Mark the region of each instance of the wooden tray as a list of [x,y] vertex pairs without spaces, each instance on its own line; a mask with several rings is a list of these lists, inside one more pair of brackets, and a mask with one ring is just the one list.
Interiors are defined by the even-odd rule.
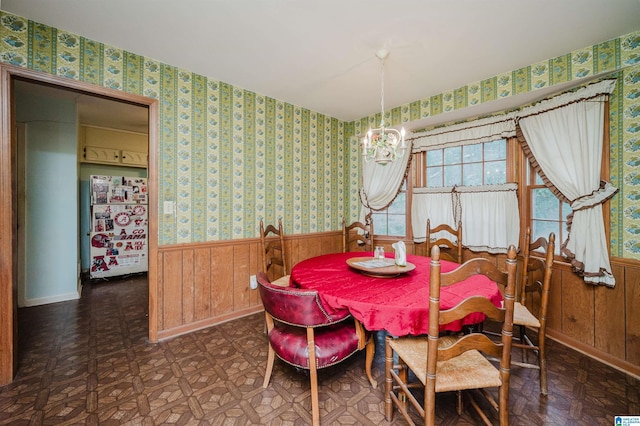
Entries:
[[403,267],[395,265],[394,260],[390,258],[386,259],[390,266],[370,268],[358,263],[365,262],[374,260],[374,257],[355,257],[353,258],[347,259],[347,264],[352,268],[366,275],[374,277],[385,278],[389,278],[398,276],[411,271],[415,269],[415,265],[409,262]]

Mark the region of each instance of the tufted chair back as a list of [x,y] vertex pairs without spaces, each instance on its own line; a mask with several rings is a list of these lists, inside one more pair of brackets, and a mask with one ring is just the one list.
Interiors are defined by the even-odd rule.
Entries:
[[331,315],[324,308],[316,291],[272,285],[264,272],[258,272],[257,277],[260,294],[265,311],[269,344],[269,349],[263,387],[268,386],[276,356],[289,364],[310,371],[312,406],[312,421],[314,425],[319,425],[317,370],[339,363],[365,347],[373,353],[373,340],[369,338],[361,324],[353,318],[347,310]]
[[317,291],[301,289],[293,287],[278,287],[271,284],[263,273],[258,273],[259,291],[265,311],[278,321],[291,325],[305,327],[314,327],[333,324],[344,320],[350,317],[349,311],[344,311],[332,316],[328,314],[320,302]]

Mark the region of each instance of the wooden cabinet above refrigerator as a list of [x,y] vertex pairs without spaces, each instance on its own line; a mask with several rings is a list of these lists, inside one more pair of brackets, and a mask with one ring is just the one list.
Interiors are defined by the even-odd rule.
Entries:
[[79,133],[80,142],[79,146],[82,152],[80,156],[81,162],[88,163],[108,164],[132,167],[148,167],[148,134],[91,126],[81,125]]

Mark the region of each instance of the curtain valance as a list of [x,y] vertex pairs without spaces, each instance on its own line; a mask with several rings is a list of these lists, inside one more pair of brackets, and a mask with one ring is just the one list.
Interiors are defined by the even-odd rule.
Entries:
[[484,142],[488,142],[503,138],[515,137],[515,114],[509,114],[462,123],[444,128],[434,129],[426,132],[414,133],[412,137],[413,145],[413,153],[418,152],[441,148],[445,145],[448,147]]
[[413,142],[413,153],[446,147],[465,145],[492,141],[516,136],[516,123],[519,119],[544,112],[571,103],[590,98],[604,93],[611,94],[617,81],[609,79],[590,84],[575,91],[563,93],[541,102],[514,112],[485,118],[434,129],[424,132],[413,133],[409,139]]

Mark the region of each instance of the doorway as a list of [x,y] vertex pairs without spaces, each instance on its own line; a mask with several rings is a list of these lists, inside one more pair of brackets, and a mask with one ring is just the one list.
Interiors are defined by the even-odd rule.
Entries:
[[158,104],[157,100],[109,89],[16,67],[1,65],[0,70],[2,81],[0,88],[2,118],[0,122],[1,137],[0,152],[0,219],[0,262],[3,266],[0,270],[0,386],[11,382],[17,367],[17,306],[18,256],[17,197],[18,163],[17,142],[14,137],[16,124],[15,109],[15,84],[17,80],[40,85],[45,85],[80,96],[106,99],[126,104],[134,104],[148,109],[149,156],[148,161],[148,192],[149,212],[148,245],[149,269],[148,273],[149,289],[149,341],[153,342],[157,341],[156,309],[153,303],[156,299],[157,219],[157,159],[155,154],[158,150],[157,130],[158,126]]

